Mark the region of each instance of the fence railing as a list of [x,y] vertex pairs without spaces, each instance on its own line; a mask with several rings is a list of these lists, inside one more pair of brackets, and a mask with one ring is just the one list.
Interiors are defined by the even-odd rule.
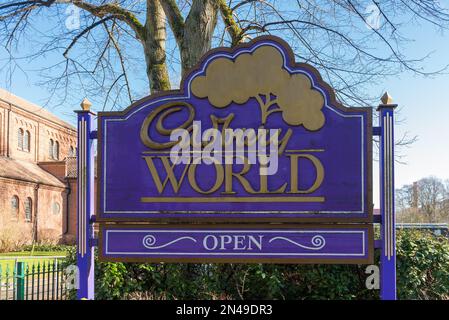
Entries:
[[12,268],[7,264],[4,270],[0,264],[0,300],[64,300],[68,299],[68,293],[65,280],[66,276],[63,270],[62,260],[56,258],[52,260],[32,262],[25,262],[16,260]]

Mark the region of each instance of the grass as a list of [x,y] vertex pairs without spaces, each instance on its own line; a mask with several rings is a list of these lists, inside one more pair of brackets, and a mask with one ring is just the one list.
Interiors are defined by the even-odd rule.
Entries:
[[43,252],[35,251],[31,257],[30,256],[31,252],[25,252],[21,251],[23,252],[18,252],[0,253],[0,262],[1,276],[6,276],[6,270],[9,269],[9,274],[12,275],[16,259],[17,257],[17,261],[22,261],[29,265],[30,267],[34,264],[40,263],[40,264],[53,262],[54,258],[48,258],[51,256],[65,256],[67,252],[61,251],[47,251]]

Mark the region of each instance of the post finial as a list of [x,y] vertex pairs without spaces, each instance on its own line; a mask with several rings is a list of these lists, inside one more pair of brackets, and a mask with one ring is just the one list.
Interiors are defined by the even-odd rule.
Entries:
[[385,92],[381,98],[381,102],[385,105],[393,104],[393,99],[388,92]]
[[82,108],[82,110],[86,111],[90,111],[90,106],[91,108],[92,104],[87,98],[84,98],[80,105]]

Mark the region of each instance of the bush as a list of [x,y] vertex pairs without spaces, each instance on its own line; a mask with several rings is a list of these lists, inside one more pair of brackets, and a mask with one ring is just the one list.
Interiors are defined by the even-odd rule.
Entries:
[[[379,290],[367,290],[365,284],[367,275],[365,273],[366,266],[352,265],[302,265],[238,264],[162,264],[112,263],[98,262],[95,267],[96,299],[273,299],[379,299]],[[449,243],[448,239],[421,232],[405,230],[398,232],[397,254],[398,295],[400,299],[449,299]],[[71,249],[67,264],[75,263],[75,251]],[[377,251],[376,262],[379,258]]]
[[66,245],[58,244],[54,244],[53,242],[49,242],[43,241],[44,242],[37,243],[33,245],[25,245],[23,246],[18,250],[23,251],[30,251],[51,252],[55,252],[53,251],[59,252],[63,252],[67,251],[70,246]]
[[0,224],[0,253],[15,251],[19,250],[22,247],[31,241],[27,235],[27,231],[22,228],[10,224],[5,226]]
[[447,238],[434,236],[429,232],[407,231],[409,232],[401,232],[402,236],[398,237],[397,251],[398,257],[397,265],[398,287],[398,295],[403,299],[449,299],[449,242]]

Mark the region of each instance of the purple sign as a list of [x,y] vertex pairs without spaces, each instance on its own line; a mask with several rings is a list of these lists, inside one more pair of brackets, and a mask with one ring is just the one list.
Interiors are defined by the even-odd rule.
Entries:
[[[318,72],[309,65],[295,63],[293,53],[286,43],[276,37],[262,37],[233,49],[220,48],[212,51],[184,78],[179,91],[172,91],[150,96],[134,104],[122,112],[102,112],[98,118],[98,195],[97,216],[99,221],[130,220],[139,221],[171,218],[179,220],[252,221],[345,221],[367,222],[371,220],[372,208],[371,181],[372,116],[370,108],[346,108],[336,101],[333,90],[322,80]],[[250,160],[253,144],[260,147],[262,140],[269,151],[276,140],[276,161],[272,173],[261,173],[268,164]],[[218,149],[227,143],[227,135],[230,130],[244,134],[253,130],[257,135],[252,143],[249,136],[240,136],[243,146],[247,148],[243,157],[236,154],[237,142],[231,151]],[[174,163],[172,154],[180,151],[192,156],[187,163]],[[219,138],[203,140],[209,129],[215,129],[223,135]],[[214,155],[216,162],[206,163],[204,154]],[[278,133],[261,139],[260,130]],[[180,135],[173,141],[174,132],[188,132],[188,138]],[[281,245],[277,240],[266,247]],[[297,241],[309,241],[305,235]],[[208,153],[212,144],[216,149]],[[347,242],[356,241],[349,236]],[[199,162],[194,161],[199,154]]]
[[100,229],[100,256],[102,260],[109,261],[198,262],[233,262],[304,263],[312,261],[316,263],[372,263],[372,227],[367,225],[353,226],[312,226],[297,228],[264,228],[228,226],[213,227],[173,226],[120,226],[102,225]]

